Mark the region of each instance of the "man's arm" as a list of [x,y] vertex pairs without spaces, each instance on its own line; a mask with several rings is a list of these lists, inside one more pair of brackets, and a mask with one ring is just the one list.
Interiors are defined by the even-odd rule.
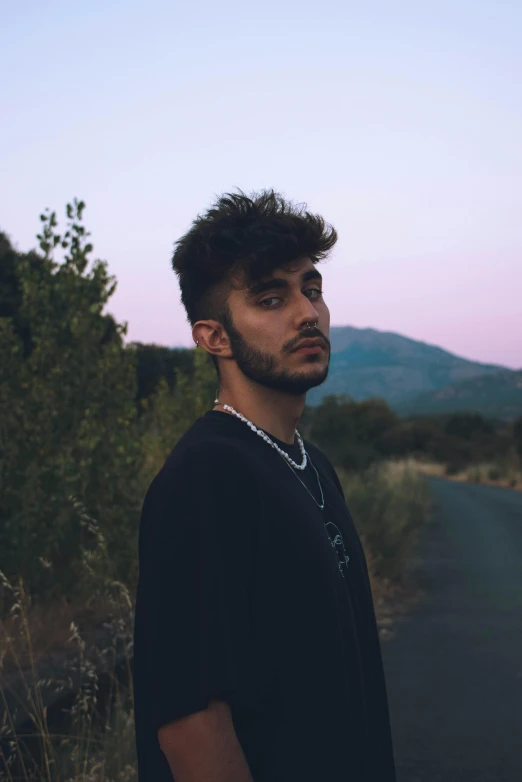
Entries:
[[[140,581],[143,599],[140,607],[139,640],[145,652],[139,674],[148,694],[140,724],[149,723],[176,782],[254,782],[236,733],[225,693],[241,694],[253,672],[254,637],[251,605],[256,528],[260,520],[261,506],[257,477],[238,449],[225,443],[208,441],[188,448],[179,462],[173,463],[156,478],[144,519],[140,566]],[[235,475],[237,481],[231,482],[229,471]]]
[[175,782],[254,782],[253,778],[235,731],[229,707],[226,702],[213,700],[206,709],[161,726],[158,731],[159,744],[170,766]]

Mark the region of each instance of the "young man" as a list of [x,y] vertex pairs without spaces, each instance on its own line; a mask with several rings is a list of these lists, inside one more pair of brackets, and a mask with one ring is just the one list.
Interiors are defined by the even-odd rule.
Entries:
[[173,263],[195,343],[210,354],[218,372],[220,390],[213,409],[194,422],[175,447],[146,495],[140,527],[139,570],[134,639],[134,704],[140,782],[336,782],[396,782],[386,690],[370,584],[363,551],[334,468],[321,450],[300,437],[297,427],[305,405],[306,392],[326,380],[330,360],[329,315],[317,266],[338,240],[334,228],[270,190],[248,197],[241,192],[224,196],[177,242]]

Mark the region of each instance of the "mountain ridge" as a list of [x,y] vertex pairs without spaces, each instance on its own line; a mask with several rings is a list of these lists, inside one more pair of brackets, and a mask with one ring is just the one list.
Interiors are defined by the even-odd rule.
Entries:
[[[307,395],[307,405],[316,406],[327,394],[347,394],[357,401],[373,397],[382,398],[401,416],[413,415],[417,412],[434,413],[443,407],[446,412],[455,404],[455,409],[466,409],[491,412],[495,407],[495,385],[489,383],[486,392],[479,382],[474,395],[473,383],[478,377],[502,375],[502,393],[498,399],[499,408],[495,413],[502,418],[522,414],[522,391],[517,384],[517,371],[500,364],[485,363],[463,358],[438,346],[393,332],[381,331],[370,327],[362,329],[351,326],[331,326],[330,331],[331,354],[329,375],[322,385],[310,390]],[[445,397],[436,397],[437,392],[468,382],[464,393],[447,391]]]

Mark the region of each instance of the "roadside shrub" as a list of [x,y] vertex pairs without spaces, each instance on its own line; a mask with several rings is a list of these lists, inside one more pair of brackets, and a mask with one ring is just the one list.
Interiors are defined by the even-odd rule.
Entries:
[[415,469],[414,462],[408,459],[375,463],[363,473],[348,473],[338,470],[347,504],[361,538],[370,549],[376,576],[400,585],[404,585],[411,554],[418,540],[420,532],[430,520],[431,498],[425,477]]

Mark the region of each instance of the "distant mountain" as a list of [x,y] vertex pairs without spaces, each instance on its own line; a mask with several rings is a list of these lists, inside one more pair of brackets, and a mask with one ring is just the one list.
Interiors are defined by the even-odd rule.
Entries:
[[307,404],[314,407],[328,394],[347,394],[358,401],[372,397],[384,398],[396,413],[402,416],[466,410],[480,412],[484,415],[506,420],[522,415],[522,370],[516,371],[501,365],[488,364],[467,360],[441,348],[391,332],[382,332],[371,328],[363,329],[347,326],[332,326],[330,330],[331,354],[329,374],[325,383],[307,392]]

